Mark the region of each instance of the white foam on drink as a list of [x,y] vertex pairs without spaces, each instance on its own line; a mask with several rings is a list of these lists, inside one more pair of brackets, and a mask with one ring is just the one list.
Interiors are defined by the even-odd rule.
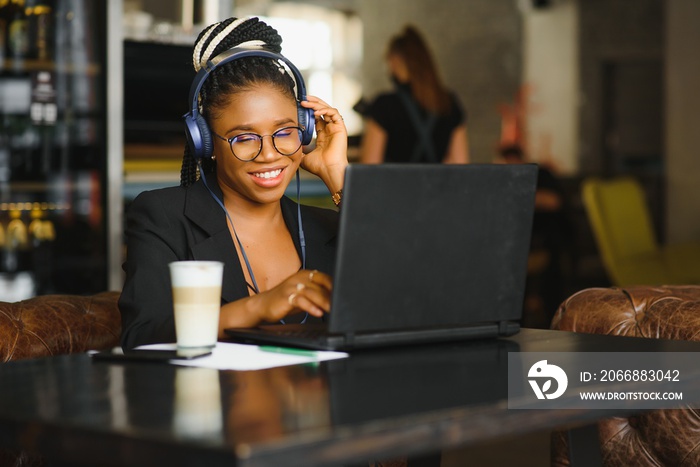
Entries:
[[172,287],[191,287],[220,286],[222,281],[223,263],[214,261],[179,261],[169,263]]

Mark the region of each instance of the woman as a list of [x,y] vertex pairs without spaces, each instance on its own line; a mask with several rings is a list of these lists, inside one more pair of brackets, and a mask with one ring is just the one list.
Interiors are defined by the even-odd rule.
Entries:
[[[347,163],[347,132],[339,112],[315,96],[297,104],[294,80],[278,60],[253,55],[224,63],[209,74],[199,92],[199,111],[211,136],[211,156],[203,158],[199,166],[193,157],[192,141],[188,141],[183,160],[180,186],[141,193],[131,204],[127,217],[127,256],[124,266],[126,278],[119,304],[122,315],[122,346],[126,349],[148,343],[175,342],[175,334],[168,263],[177,260],[216,260],[225,262],[219,332],[221,338],[225,328],[254,326],[262,322],[295,322],[319,319],[329,310],[335,245],[338,217],[336,211],[298,205],[283,194],[300,167],[320,177],[325,183],[337,204],[341,198],[344,173]],[[273,28],[255,18],[243,19],[231,18],[204,29],[194,45],[193,61],[196,72],[211,60],[234,47],[260,49],[280,53],[282,39]],[[302,151],[303,128],[299,127],[300,113],[306,109],[312,109],[317,137],[315,149],[306,155]]]
[[367,118],[360,153],[360,161],[364,163],[401,162],[464,163],[469,161],[467,132],[464,114],[455,95],[447,90],[441,82],[435,64],[423,39],[415,28],[408,26],[403,32],[390,41],[386,57],[395,91],[378,96],[364,113]]

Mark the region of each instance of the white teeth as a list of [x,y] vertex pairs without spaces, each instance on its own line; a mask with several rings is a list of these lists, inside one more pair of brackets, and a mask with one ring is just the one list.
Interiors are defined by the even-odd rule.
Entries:
[[281,173],[282,169],[277,169],[277,170],[266,172],[253,173],[254,176],[259,178],[268,179],[274,178],[278,176]]

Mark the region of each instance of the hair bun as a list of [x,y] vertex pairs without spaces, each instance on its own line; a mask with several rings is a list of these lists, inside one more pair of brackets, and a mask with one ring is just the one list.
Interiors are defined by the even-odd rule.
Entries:
[[256,48],[261,48],[275,52],[280,54],[282,39],[276,30],[256,17],[240,18],[233,17],[211,25],[202,31],[195,42],[193,53],[193,64],[195,71],[199,71],[210,59],[233,47]]

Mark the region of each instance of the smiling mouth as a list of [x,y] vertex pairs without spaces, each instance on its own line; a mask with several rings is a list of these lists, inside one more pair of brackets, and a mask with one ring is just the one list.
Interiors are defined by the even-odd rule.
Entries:
[[265,179],[271,179],[275,178],[281,174],[282,170],[282,169],[271,170],[273,171],[259,172],[250,174],[258,178]]

